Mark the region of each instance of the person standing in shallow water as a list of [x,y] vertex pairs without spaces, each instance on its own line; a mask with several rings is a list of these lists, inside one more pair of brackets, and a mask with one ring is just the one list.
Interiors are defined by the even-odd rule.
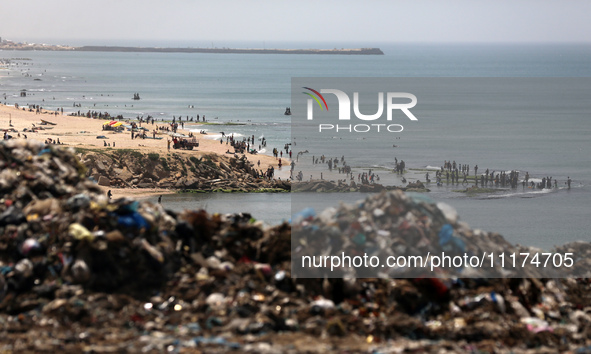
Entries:
[[161,194],[158,198],[158,204],[161,204],[162,196]]
[[110,200],[112,196],[112,194],[111,189],[110,191],[109,189],[107,195]]

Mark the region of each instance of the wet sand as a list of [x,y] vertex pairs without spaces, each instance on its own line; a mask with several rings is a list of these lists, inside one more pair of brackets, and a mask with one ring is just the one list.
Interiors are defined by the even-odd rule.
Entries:
[[166,189],[158,188],[118,188],[99,186],[106,194],[111,189],[113,199],[124,198],[131,198],[137,200],[141,200],[160,195],[165,195],[176,194],[175,190]]

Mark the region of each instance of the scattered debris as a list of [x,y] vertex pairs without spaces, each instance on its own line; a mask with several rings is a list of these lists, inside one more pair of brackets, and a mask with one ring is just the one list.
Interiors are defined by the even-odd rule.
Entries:
[[[278,353],[289,352],[469,352],[526,352],[589,351],[591,329],[590,284],[589,279],[494,279],[438,278],[384,279],[367,278],[339,279],[297,279],[291,276],[291,226],[286,223],[265,229],[248,214],[211,215],[202,210],[176,213],[162,209],[162,205],[125,199],[109,200],[85,175],[85,168],[70,151],[26,140],[11,140],[0,144],[0,340],[1,351],[30,352],[181,352],[185,351]],[[418,202],[399,191],[369,197],[363,205],[343,206],[318,217],[310,210],[293,223],[294,233],[310,224],[320,228],[330,225],[335,218],[363,215],[382,226],[388,218],[396,226],[399,218],[409,218],[405,243],[416,246],[417,233],[433,240],[444,239],[462,238],[483,236],[451,220],[454,213],[423,201]],[[580,252],[591,252],[588,241],[563,246],[559,251],[573,248]],[[359,245],[368,245],[372,230],[353,241]],[[485,239],[496,247],[506,244],[501,236]],[[429,213],[431,220],[420,218]],[[388,201],[390,205],[376,205]]]

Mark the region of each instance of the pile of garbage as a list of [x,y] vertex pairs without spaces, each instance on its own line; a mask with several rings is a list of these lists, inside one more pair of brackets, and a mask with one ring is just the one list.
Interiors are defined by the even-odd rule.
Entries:
[[[332,277],[359,278],[376,277],[385,278],[446,277],[495,278],[532,278],[591,277],[591,244],[587,242],[573,242],[547,252],[537,248],[512,245],[497,233],[471,229],[465,222],[461,222],[455,209],[444,203],[435,203],[425,195],[394,190],[388,193],[375,194],[354,204],[328,208],[317,216],[314,210],[307,208],[294,215],[292,244],[293,256],[298,276],[316,278]],[[303,206],[309,202],[310,196],[293,195],[292,204]],[[357,258],[358,265],[354,266],[355,260],[350,258]]]
[[[69,151],[31,141],[11,140],[0,145],[0,351],[71,352],[264,352],[271,353],[302,352],[365,352],[386,353],[406,351],[562,351],[591,350],[591,295],[589,279],[500,279],[428,278],[388,279],[368,278],[312,279],[292,277],[292,234],[313,225],[320,228],[330,225],[336,216],[357,215],[388,198],[392,210],[403,210],[416,216],[428,206],[435,216],[436,205],[408,200],[403,204],[392,203],[405,194],[385,193],[369,198],[363,206],[342,206],[341,214],[333,210],[316,217],[312,215],[266,229],[247,214],[212,215],[202,210],[177,213],[163,209],[161,205],[124,199],[110,200],[85,177],[85,169]],[[422,232],[439,233],[443,219],[432,221],[419,217]],[[455,224],[454,231],[463,230],[460,223]]]

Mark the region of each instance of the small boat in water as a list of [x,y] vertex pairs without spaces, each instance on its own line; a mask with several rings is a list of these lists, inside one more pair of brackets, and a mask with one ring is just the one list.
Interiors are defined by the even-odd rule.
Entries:
[[291,112],[290,107],[286,107],[286,109],[284,115],[291,115]]

